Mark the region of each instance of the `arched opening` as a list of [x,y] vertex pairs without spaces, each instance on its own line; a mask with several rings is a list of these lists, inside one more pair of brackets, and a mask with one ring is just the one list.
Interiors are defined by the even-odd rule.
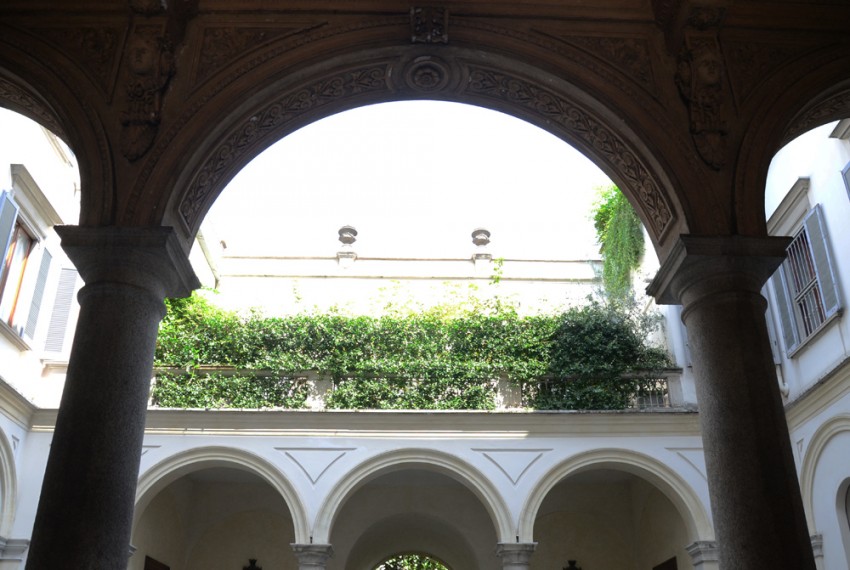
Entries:
[[634,474],[612,468],[594,468],[567,476],[550,490],[541,504],[534,523],[534,537],[538,547],[532,559],[532,568],[553,568],[566,566],[568,560],[575,560],[578,567],[619,569],[636,568],[653,568],[666,563],[665,568],[689,569],[693,567],[685,548],[690,542],[685,522],[671,501],[653,484]]
[[425,553],[450,569],[482,569],[495,567],[498,562],[493,552],[498,539],[489,515],[478,497],[463,484],[446,474],[424,465],[407,464],[397,466],[372,477],[349,495],[338,511],[329,542],[334,545],[335,557],[328,562],[328,570],[372,570],[399,553]]
[[184,474],[157,491],[137,516],[131,543],[136,550],[129,560],[128,570],[143,570],[154,561],[172,570],[200,570],[210,568],[245,568],[252,558],[261,567],[295,570],[298,565],[290,545],[296,542],[293,518],[284,500],[272,486],[255,473],[231,467],[206,467]]

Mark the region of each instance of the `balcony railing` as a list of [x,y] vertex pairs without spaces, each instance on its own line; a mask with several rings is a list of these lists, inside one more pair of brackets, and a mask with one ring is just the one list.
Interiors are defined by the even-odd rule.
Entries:
[[[205,366],[191,372],[177,369],[156,369],[152,394],[151,405],[165,407],[236,408],[288,408],[320,410],[329,408],[328,402],[334,391],[347,381],[363,379],[362,375],[333,379],[313,371],[304,371],[282,374],[264,370],[240,370],[230,367]],[[482,382],[492,390],[493,398],[486,407],[457,409],[531,410],[537,409],[556,410],[606,409],[652,411],[685,407],[681,387],[681,369],[669,369],[651,373],[634,373],[604,384],[596,385],[591,382],[590,396],[575,397],[577,380],[547,377],[519,385],[503,377]],[[181,389],[182,379],[187,383],[186,392],[204,390],[196,384],[190,388],[188,384],[201,378],[213,383],[220,380],[229,386],[228,391],[212,402],[176,406],[163,396],[164,390],[158,384],[158,378],[170,378],[169,393]],[[268,402],[259,406],[248,406],[240,403],[239,381],[245,390],[269,392]],[[281,404],[271,393],[289,395],[300,394],[299,405]],[[414,387],[419,381],[409,380]],[[396,409],[420,409],[414,407]],[[593,405],[601,401],[604,405]],[[441,409],[452,409],[449,405]],[[367,406],[357,409],[371,409]]]

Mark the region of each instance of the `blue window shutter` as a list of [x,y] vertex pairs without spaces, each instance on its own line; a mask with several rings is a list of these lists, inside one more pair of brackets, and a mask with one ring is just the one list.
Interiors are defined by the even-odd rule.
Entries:
[[78,275],[76,268],[62,268],[59,279],[56,295],[45,342],[45,351],[54,352],[62,352],[70,313],[73,302],[73,297]]
[[784,345],[786,349],[786,354],[794,350],[800,342],[799,335],[793,309],[792,300],[787,287],[785,272],[785,261],[782,265],[770,279],[777,305],[777,310],[781,327]]
[[2,279],[2,272],[6,270],[4,261],[11,241],[17,218],[18,208],[11,198],[8,191],[3,191],[0,195],[0,279]]
[[38,273],[33,292],[30,308],[24,330],[25,334],[30,338],[34,338],[45,290],[45,287],[52,258],[50,251],[44,250],[41,260]]
[[809,237],[809,241],[817,275],[818,283],[823,301],[825,317],[828,318],[834,314],[841,308],[839,294],[831,257],[821,205],[818,204],[809,214],[803,222]]

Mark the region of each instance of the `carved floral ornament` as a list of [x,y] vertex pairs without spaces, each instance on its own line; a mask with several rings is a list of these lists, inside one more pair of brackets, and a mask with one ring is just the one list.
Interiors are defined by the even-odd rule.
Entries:
[[247,118],[219,143],[191,180],[178,208],[186,230],[193,231],[200,225],[201,217],[225,179],[250,159],[251,155],[279,138],[291,123],[303,124],[305,116],[319,116],[323,107],[336,108],[348,98],[368,102],[391,99],[392,93],[407,91],[432,94],[449,94],[459,100],[491,100],[499,105],[517,108],[523,116],[536,115],[542,123],[553,124],[594,150],[594,154],[618,173],[640,203],[654,235],[660,239],[673,224],[674,216],[668,199],[653,172],[628,142],[611,129],[594,113],[555,91],[523,77],[470,64],[452,64],[432,56],[424,56],[406,63],[394,60],[342,71],[285,90],[281,96]]

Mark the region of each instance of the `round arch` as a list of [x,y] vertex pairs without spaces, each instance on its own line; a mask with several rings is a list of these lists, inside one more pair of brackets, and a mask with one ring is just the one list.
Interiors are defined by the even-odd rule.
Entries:
[[144,168],[130,197],[128,212],[139,211],[145,187],[174,188],[173,194],[163,193],[155,210],[163,216],[162,222],[176,227],[186,240],[195,234],[209,207],[231,178],[255,156],[289,133],[323,117],[363,105],[411,99],[444,100],[481,106],[510,114],[545,129],[583,152],[611,177],[631,199],[658,249],[673,247],[668,237],[687,232],[686,217],[675,190],[678,186],[645,134],[631,123],[622,120],[622,114],[560,76],[530,65],[527,59],[514,59],[498,54],[447,45],[438,51],[415,46],[364,49],[309,65],[284,76],[267,78],[264,88],[251,93],[230,93],[203,112],[216,114],[216,120],[191,128],[176,129],[162,140],[182,149],[195,149],[190,155],[170,156],[165,144],[152,150],[150,168]]
[[619,449],[600,449],[583,453],[568,459],[553,468],[543,476],[529,496],[520,515],[518,531],[519,542],[533,542],[534,525],[538,510],[546,497],[555,486],[570,475],[589,470],[603,468],[624,471],[641,478],[657,487],[673,504],[686,524],[688,535],[694,542],[714,540],[714,531],[705,507],[690,485],[668,466],[646,455],[632,451]]
[[5,433],[0,429],[0,513],[2,513],[0,520],[0,536],[4,537],[8,537],[15,518],[17,491],[17,477],[14,456],[14,452]]
[[815,477],[818,465],[827,446],[834,438],[842,433],[850,432],[850,415],[841,415],[832,418],[819,427],[812,436],[802,463],[800,479],[804,508],[809,528],[812,532],[816,531],[814,516],[814,489]]
[[[65,141],[76,155],[82,191],[80,220],[66,220],[66,223],[78,223],[82,225],[111,225],[115,223],[114,211],[115,173],[112,153],[107,132],[102,119],[92,102],[99,100],[100,93],[76,63],[66,55],[29,36],[22,38],[17,31],[8,29],[0,41],[0,105],[26,116],[51,131]],[[20,45],[26,45],[31,49],[23,50]]]
[[461,459],[440,451],[424,449],[405,449],[383,453],[368,460],[349,471],[326,498],[318,512],[313,531],[313,541],[317,543],[328,543],[336,516],[345,501],[360,487],[377,476],[396,470],[418,467],[437,471],[454,479],[469,489],[481,502],[491,519],[499,541],[512,541],[513,535],[510,512],[503,498],[494,485],[478,470]]
[[764,194],[768,169],[775,154],[785,145],[801,134],[834,120],[850,117],[850,81],[846,73],[850,60],[846,48],[832,47],[813,54],[789,66],[765,82],[760,92],[750,98],[748,105],[754,108],[752,114],[753,118],[740,145],[740,153],[735,172],[736,213],[740,233],[765,235]]
[[303,504],[295,489],[276,467],[264,459],[252,453],[237,449],[217,446],[210,446],[193,449],[171,456],[145,471],[140,477],[137,487],[134,520],[134,528],[146,507],[155,496],[168,485],[184,475],[210,467],[222,467],[235,468],[255,474],[272,486],[282,497],[286,503],[292,517],[296,543],[309,544],[309,527]]

